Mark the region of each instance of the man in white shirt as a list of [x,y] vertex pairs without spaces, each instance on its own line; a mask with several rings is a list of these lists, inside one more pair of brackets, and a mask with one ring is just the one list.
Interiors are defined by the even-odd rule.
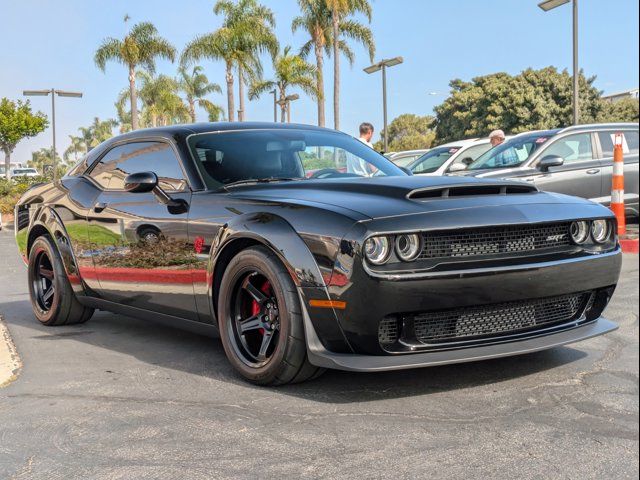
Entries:
[[[365,161],[353,155],[349,155],[347,159],[347,172],[356,174],[362,176],[370,176],[374,173],[371,165]],[[359,130],[360,135],[358,139],[363,143],[371,148],[373,148],[371,141],[374,132],[374,128],[372,124],[367,122],[365,122],[360,125]]]

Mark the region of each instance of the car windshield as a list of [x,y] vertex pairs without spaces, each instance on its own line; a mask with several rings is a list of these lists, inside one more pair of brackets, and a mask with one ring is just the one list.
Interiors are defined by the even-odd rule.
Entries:
[[467,170],[475,170],[516,167],[522,164],[553,135],[547,132],[515,137],[493,148],[482,155],[467,167]]
[[14,169],[13,172],[14,175],[21,175],[33,173],[37,173],[35,169],[31,168],[25,168],[23,169]]
[[429,173],[433,173],[449,159],[449,158],[460,150],[460,146],[443,146],[441,147],[437,147],[432,149],[414,161],[409,167],[412,172],[416,174]]
[[197,134],[190,136],[188,140],[189,147],[207,186],[213,189],[240,183],[295,180],[327,179],[355,177],[390,176],[407,176],[404,172],[383,156],[356,139],[343,134],[322,131],[304,130],[274,129],[270,130],[251,130]]

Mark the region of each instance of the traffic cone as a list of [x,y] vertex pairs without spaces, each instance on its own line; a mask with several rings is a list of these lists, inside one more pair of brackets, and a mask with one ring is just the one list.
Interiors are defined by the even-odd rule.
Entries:
[[616,134],[615,138],[612,181],[611,202],[610,207],[617,219],[618,229],[618,235],[622,237],[626,232],[625,205],[624,202],[624,166],[622,140],[622,134]]

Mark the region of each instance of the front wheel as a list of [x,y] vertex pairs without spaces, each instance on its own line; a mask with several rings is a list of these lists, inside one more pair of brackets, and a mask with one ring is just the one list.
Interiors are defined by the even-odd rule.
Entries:
[[273,253],[265,247],[257,246],[242,251],[233,258],[225,271],[221,284],[218,302],[218,314],[221,337],[225,352],[232,365],[245,379],[260,385],[276,385],[300,382],[319,375],[323,370],[308,363],[300,301],[296,288],[287,270]]
[[76,324],[85,322],[93,315],[93,309],[86,307],[79,303],[68,280],[60,255],[52,240],[49,236],[41,236],[35,240],[29,252],[28,269],[29,288],[32,307],[36,318],[43,324],[48,326]]

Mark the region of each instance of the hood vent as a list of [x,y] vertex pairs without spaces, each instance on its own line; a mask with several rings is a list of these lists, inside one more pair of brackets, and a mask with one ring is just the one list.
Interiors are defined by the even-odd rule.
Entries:
[[539,191],[534,185],[520,184],[507,184],[501,183],[499,184],[485,184],[457,185],[445,187],[439,186],[440,187],[418,189],[411,191],[407,196],[408,199],[415,200],[422,200],[456,197],[475,196],[498,195],[523,194],[533,193]]

